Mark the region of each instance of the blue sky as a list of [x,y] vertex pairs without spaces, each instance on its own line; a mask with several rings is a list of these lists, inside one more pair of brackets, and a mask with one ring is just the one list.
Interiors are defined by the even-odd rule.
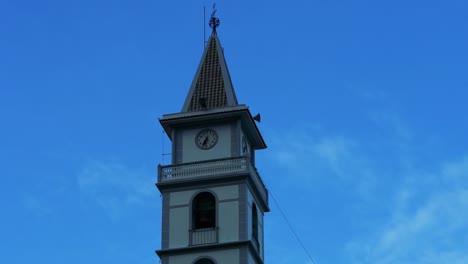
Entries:
[[[397,264],[468,263],[468,106],[468,33],[467,2],[463,0],[389,1],[250,1],[217,1],[220,24],[219,35],[239,101],[250,106],[252,112],[262,114],[261,130],[269,148],[257,153],[257,166],[265,182],[318,264]],[[158,263],[154,250],[160,246],[160,197],[155,185],[157,164],[161,163],[162,142],[170,148],[156,119],[164,114],[180,111],[203,50],[203,3],[210,9],[213,1],[58,1],[2,0],[0,4],[0,152],[1,178],[0,263]],[[266,215],[266,264],[298,263],[311,264],[285,223],[275,205],[271,204],[272,212]]]

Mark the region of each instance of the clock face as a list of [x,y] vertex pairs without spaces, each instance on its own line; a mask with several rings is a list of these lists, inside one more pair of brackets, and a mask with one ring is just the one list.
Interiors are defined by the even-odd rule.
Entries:
[[204,129],[199,132],[196,137],[195,140],[196,145],[201,149],[206,150],[211,148],[215,146],[217,142],[218,138],[217,134],[214,130],[210,129]]

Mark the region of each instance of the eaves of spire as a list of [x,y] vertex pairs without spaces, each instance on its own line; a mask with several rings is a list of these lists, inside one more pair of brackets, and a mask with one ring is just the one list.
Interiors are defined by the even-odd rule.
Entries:
[[201,111],[218,108],[237,106],[238,102],[234,90],[221,45],[215,30],[214,30],[208,41],[203,54],[183,107],[181,112],[186,112]]

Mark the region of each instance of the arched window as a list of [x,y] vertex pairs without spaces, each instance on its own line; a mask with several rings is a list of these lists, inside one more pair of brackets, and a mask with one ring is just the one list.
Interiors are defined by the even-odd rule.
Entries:
[[216,200],[214,195],[209,192],[202,192],[195,196],[192,206],[192,211],[193,229],[214,228],[216,227]]
[[258,244],[258,219],[257,208],[255,204],[253,202],[252,207],[252,235],[253,237],[256,241]]
[[215,264],[213,261],[207,258],[202,258],[204,259],[200,259],[193,264]]

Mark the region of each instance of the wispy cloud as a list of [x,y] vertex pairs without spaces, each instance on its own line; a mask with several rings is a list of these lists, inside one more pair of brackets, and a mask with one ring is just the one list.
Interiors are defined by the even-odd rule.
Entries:
[[[363,139],[323,133],[318,129],[292,129],[281,134],[270,133],[270,157],[276,165],[290,171],[293,176],[302,177],[298,182],[302,185],[313,184],[322,184],[324,180],[332,178],[334,183],[346,184],[346,191],[352,199],[352,205],[356,207],[355,222],[363,222],[354,225],[363,227],[361,233],[348,238],[345,249],[352,264],[407,264],[468,263],[468,253],[465,248],[468,243],[468,179],[468,156],[449,162],[429,162],[425,164],[413,162],[417,153],[415,134],[397,115],[384,115],[379,118],[375,117],[375,122],[387,130],[391,129],[392,138],[387,139],[387,134],[374,139],[381,141],[389,151],[388,155],[373,157],[373,148],[368,146]],[[359,195],[350,195],[349,191]]]
[[270,142],[270,157],[277,165],[302,178],[298,182],[305,184],[320,182],[324,179],[333,179],[337,184],[341,183],[354,186],[353,190],[367,197],[374,188],[376,183],[375,170],[371,161],[372,157],[366,156],[361,144],[357,140],[347,137],[342,136],[324,135],[315,129],[308,129],[292,129],[281,134],[275,134],[274,132],[269,135]]
[[78,175],[78,184],[81,195],[86,198],[94,202],[105,210],[114,218],[119,217],[126,208],[137,205],[141,205],[152,200],[148,198],[156,195],[154,184],[155,177],[151,173],[141,169],[130,168],[122,164],[115,162],[110,162],[94,161],[86,164]]
[[288,133],[284,133],[280,135],[273,134],[271,137],[271,145],[272,151],[270,151],[272,158],[281,165],[292,170],[298,169],[302,170],[302,166],[311,162],[318,164],[324,164],[337,176],[344,177],[343,168],[349,162],[352,157],[356,143],[349,139],[338,136],[315,136],[308,131],[291,131]]
[[444,164],[439,168],[437,173],[423,175],[419,174],[408,175],[407,180],[394,195],[395,206],[389,219],[382,227],[375,229],[373,233],[350,242],[347,246],[349,252],[353,258],[355,263],[400,264],[413,263],[417,264],[448,263],[468,263],[468,254],[466,250],[468,227],[468,166],[468,157],[458,161]]

